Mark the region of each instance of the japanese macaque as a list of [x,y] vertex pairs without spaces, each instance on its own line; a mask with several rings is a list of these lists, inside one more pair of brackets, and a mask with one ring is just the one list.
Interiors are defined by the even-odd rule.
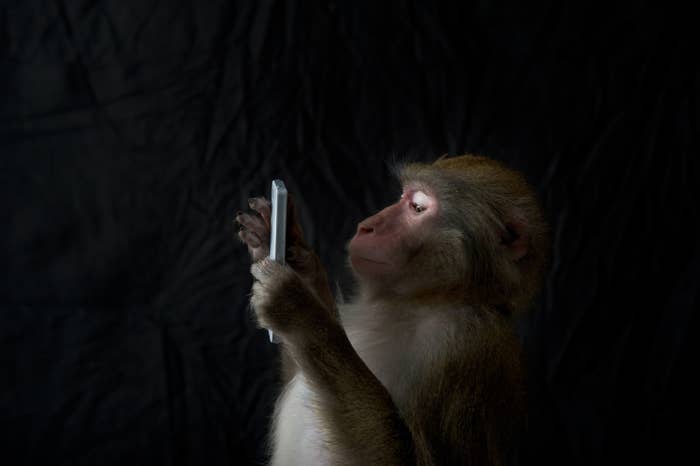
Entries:
[[251,304],[259,324],[280,336],[285,386],[276,406],[271,444],[273,465],[504,465],[507,461],[515,436],[525,417],[525,389],[520,346],[509,319],[527,308],[540,287],[548,246],[546,225],[533,192],[520,174],[484,157],[467,155],[440,159],[431,164],[411,163],[396,169],[403,193],[398,201],[359,223],[355,235],[347,245],[349,263],[357,282],[356,296],[348,304],[336,304],[322,263],[305,242],[293,203],[289,202],[286,265],[268,259],[270,203],[262,197],[249,199],[251,211],[237,214],[240,238],[247,246],[253,261]]

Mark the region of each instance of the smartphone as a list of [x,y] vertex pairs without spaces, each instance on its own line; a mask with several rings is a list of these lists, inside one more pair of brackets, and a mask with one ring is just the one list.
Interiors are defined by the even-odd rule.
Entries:
[[[280,263],[284,264],[285,260],[286,240],[287,188],[282,180],[277,179],[272,181],[271,192],[271,208],[270,259],[274,260]],[[268,330],[270,342],[279,344],[279,340],[271,330]]]

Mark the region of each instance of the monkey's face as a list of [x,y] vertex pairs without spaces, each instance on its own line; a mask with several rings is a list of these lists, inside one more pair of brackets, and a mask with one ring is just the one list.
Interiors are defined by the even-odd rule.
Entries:
[[350,242],[348,247],[350,263],[355,274],[360,278],[384,284],[391,283],[399,279],[406,266],[416,255],[431,233],[435,229],[440,207],[438,200],[428,189],[415,184],[405,186],[401,198],[395,203],[385,208],[376,214],[360,222],[355,235]]

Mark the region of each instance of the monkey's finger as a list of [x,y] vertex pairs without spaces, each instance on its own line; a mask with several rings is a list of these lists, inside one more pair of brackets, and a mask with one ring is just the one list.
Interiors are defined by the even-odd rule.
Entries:
[[234,219],[247,230],[253,232],[260,238],[269,237],[270,232],[270,228],[266,225],[264,221],[260,216],[239,212]]
[[253,232],[246,229],[241,229],[238,233],[239,238],[248,246],[252,248],[259,248],[264,245],[262,241],[258,235]]
[[263,196],[253,197],[248,199],[248,203],[250,208],[256,211],[261,217],[268,229],[270,228],[271,208],[271,202]]
[[242,229],[238,234],[240,240],[246,244],[251,258],[252,262],[256,262],[263,259],[269,255],[269,248],[265,242],[261,241],[259,237],[253,233]]

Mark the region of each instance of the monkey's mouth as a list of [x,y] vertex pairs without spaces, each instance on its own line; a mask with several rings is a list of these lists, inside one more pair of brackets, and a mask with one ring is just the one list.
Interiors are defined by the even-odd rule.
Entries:
[[372,259],[366,257],[360,256],[355,255],[354,257],[353,255],[353,259],[358,260],[358,259],[363,261],[370,262],[375,264],[386,265],[390,265],[386,262],[383,262]]

